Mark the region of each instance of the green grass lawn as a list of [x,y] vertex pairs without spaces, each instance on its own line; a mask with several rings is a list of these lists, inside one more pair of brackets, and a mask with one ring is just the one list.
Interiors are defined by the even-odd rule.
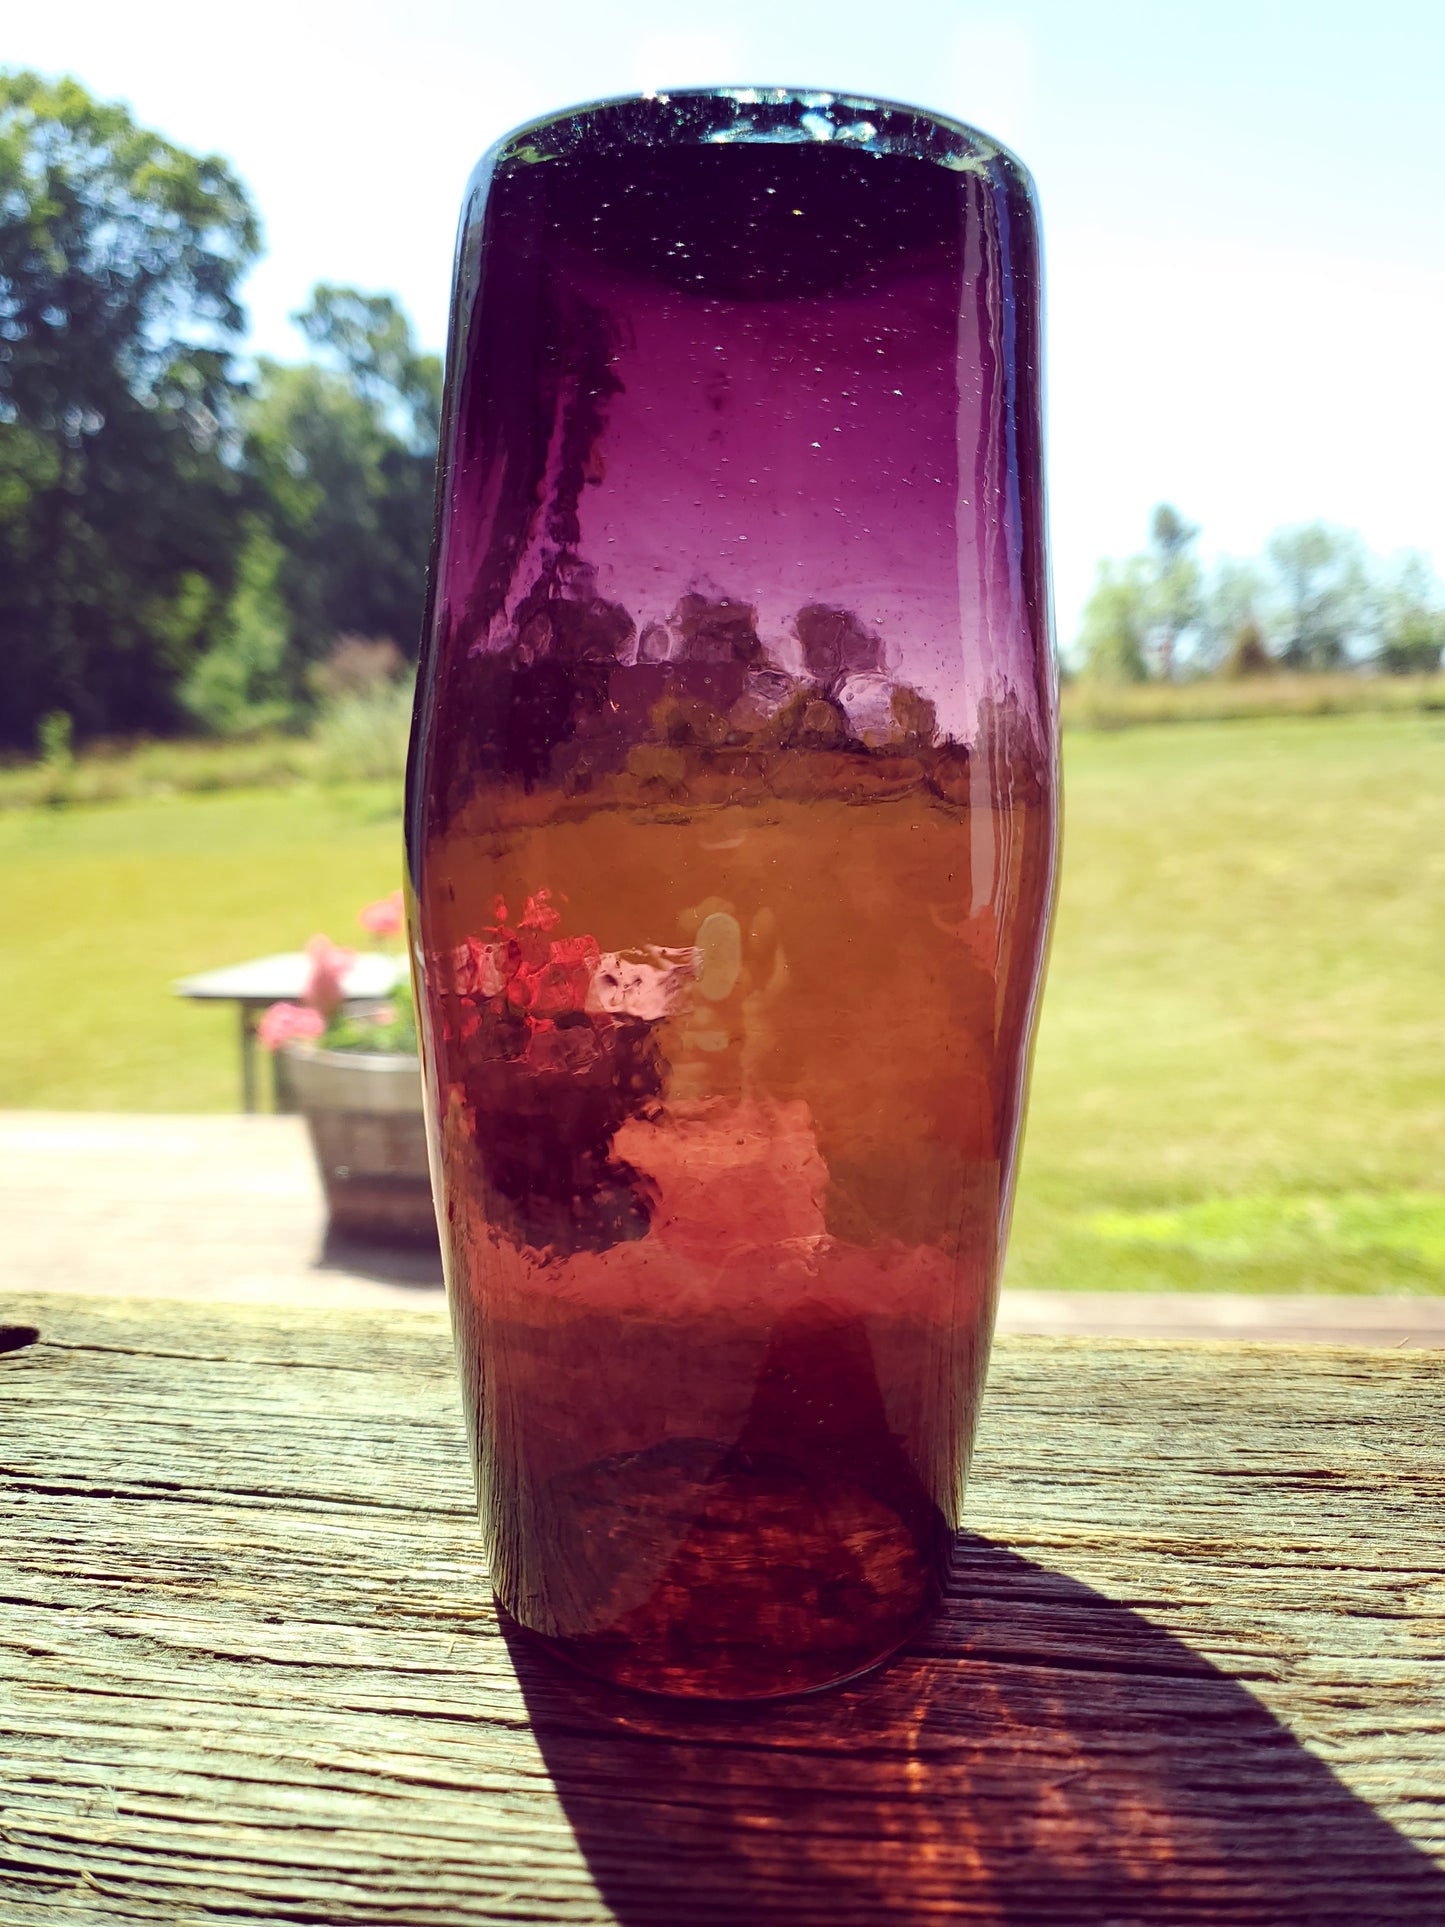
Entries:
[[1354,717],[1155,728],[1067,737],[1063,887],[1037,1052],[1033,1097],[1009,1276],[1013,1285],[1282,1291],[1445,1291],[1445,718]]
[[369,941],[355,924],[359,907],[394,888],[401,878],[401,817],[395,784],[178,795],[165,801],[0,813],[0,875],[8,925],[0,952],[0,1106],[187,1111],[238,1109],[239,1071],[235,1007],[183,1003],[168,988],[177,976],[300,946],[316,931],[359,946]]
[[[1014,1285],[1147,1289],[1442,1291],[1445,1276],[1445,717],[1419,714],[1194,724],[1068,735],[1063,890],[1044,1011],[1009,1276]],[[0,816],[7,931],[0,957],[0,1105],[179,1110],[233,1107],[237,1076],[233,1014],[182,1004],[167,993],[174,976],[301,943],[316,929],[351,940],[356,909],[397,882],[401,825],[393,787],[251,792]]]

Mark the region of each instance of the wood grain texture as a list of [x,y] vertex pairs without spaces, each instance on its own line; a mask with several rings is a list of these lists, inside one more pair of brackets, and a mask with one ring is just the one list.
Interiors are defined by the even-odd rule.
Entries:
[[948,1613],[927,1637],[874,1679],[816,1699],[742,1712],[697,1711],[619,1694],[559,1672],[499,1628],[487,1591],[446,1330],[442,1319],[37,1298],[5,1308],[40,1338],[0,1353],[0,1461],[6,1485],[0,1597],[0,1923],[270,1921],[425,1927],[509,1921],[637,1924],[936,1922],[1445,1922],[1445,1370],[1432,1355],[1017,1339],[1000,1344]]

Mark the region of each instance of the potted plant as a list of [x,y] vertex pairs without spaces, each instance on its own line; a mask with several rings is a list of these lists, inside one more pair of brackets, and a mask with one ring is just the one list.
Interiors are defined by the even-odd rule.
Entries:
[[[356,953],[318,934],[306,947],[310,966],[302,1002],[272,1004],[256,1027],[261,1044],[282,1057],[288,1089],[306,1120],[327,1199],[331,1228],[340,1233],[391,1242],[432,1243],[437,1239],[426,1147],[422,1089],[411,988],[405,975],[387,999],[359,1005],[347,999],[345,985]],[[400,890],[363,908],[358,921],[379,943],[400,933],[403,917]]]

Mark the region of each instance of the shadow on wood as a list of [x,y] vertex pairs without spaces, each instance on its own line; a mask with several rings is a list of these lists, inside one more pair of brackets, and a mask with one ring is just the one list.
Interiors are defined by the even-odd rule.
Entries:
[[397,1240],[358,1236],[329,1224],[317,1262],[318,1271],[334,1271],[383,1282],[424,1287],[434,1291],[444,1283],[440,1248],[434,1233],[429,1239]]
[[946,1614],[925,1639],[867,1681],[810,1699],[723,1711],[627,1695],[566,1672],[518,1632],[508,1637],[536,1736],[594,1881],[622,1927],[787,1921],[801,1926],[940,1919],[1076,1927],[1179,1927],[1180,1922],[1437,1924],[1445,1918],[1445,1873],[1351,1791],[1244,1687],[1132,1610],[984,1539],[966,1535],[958,1543]]

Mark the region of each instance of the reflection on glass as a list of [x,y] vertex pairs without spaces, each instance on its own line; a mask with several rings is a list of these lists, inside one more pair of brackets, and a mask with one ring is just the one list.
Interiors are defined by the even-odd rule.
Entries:
[[1056,755],[1040,465],[1036,238],[1027,176],[984,138],[906,110],[818,95],[695,94],[588,109],[513,136],[479,170],[461,240],[433,606],[410,779],[408,832],[432,1122],[452,1300],[496,1593],[516,1620],[595,1672],[657,1690],[740,1698],[815,1687],[876,1663],[926,1615],[959,1506],[988,1347],[1052,889]]

